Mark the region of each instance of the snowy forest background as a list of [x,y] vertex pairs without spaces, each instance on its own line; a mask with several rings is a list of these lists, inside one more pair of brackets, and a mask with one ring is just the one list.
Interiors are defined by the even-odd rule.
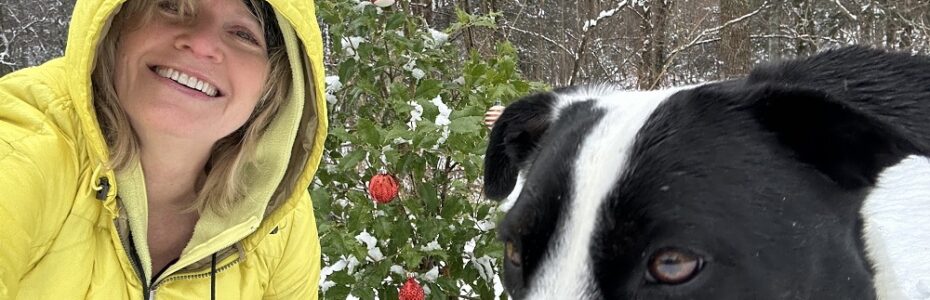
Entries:
[[[815,1],[793,0],[613,0],[544,1],[507,0],[400,0],[398,5],[411,14],[423,17],[432,27],[445,28],[455,20],[455,8],[478,14],[497,13],[496,27],[470,30],[456,41],[462,48],[490,52],[498,40],[511,41],[519,53],[519,68],[527,78],[556,86],[596,82],[618,82],[633,88],[643,89],[737,76],[744,73],[757,62],[813,53],[826,48],[849,44],[862,44],[925,53],[930,45],[930,2],[917,0],[833,0]],[[2,0],[0,11],[0,75],[62,55],[73,0]]]
[[[400,286],[411,277],[424,289],[428,299],[504,299],[499,277],[504,249],[495,236],[494,226],[506,209],[481,195],[482,162],[488,131],[482,124],[484,111],[498,101],[507,104],[529,92],[574,84],[611,83],[631,89],[651,89],[742,76],[756,63],[806,55],[841,45],[859,44],[924,54],[930,51],[930,3],[924,0],[581,0],[577,1],[475,0],[401,0],[381,8],[365,0],[316,0],[319,20],[324,33],[327,95],[331,133],[326,142],[323,162],[311,190],[322,248],[323,264],[320,294],[322,299],[397,299]],[[74,0],[0,0],[0,76],[62,55]],[[376,174],[391,174],[399,183],[399,197],[389,204],[374,203],[368,194],[368,181]]]

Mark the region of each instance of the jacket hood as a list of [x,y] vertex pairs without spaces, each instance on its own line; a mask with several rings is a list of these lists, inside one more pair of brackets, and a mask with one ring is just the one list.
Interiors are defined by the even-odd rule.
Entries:
[[[261,138],[255,157],[257,162],[246,170],[247,197],[233,208],[230,214],[221,217],[208,211],[202,214],[190,242],[178,262],[163,273],[168,274],[198,261],[235,243],[242,242],[246,248],[264,235],[252,234],[262,227],[272,228],[288,212],[293,209],[307,188],[320,163],[327,127],[327,117],[323,79],[322,38],[316,19],[313,1],[279,0],[267,0],[274,9],[286,45],[293,78],[289,99],[285,101]],[[79,0],[76,4],[70,27],[64,59],[75,75],[68,86],[84,136],[78,142],[96,169],[89,185],[98,186],[100,178],[106,177],[112,185],[107,194],[105,206],[114,219],[119,215],[115,197],[118,192],[128,214],[136,245],[143,245],[139,252],[144,264],[149,263],[145,235],[147,224],[147,206],[142,172],[138,167],[125,169],[118,174],[105,168],[110,156],[92,104],[91,76],[98,44],[108,31],[111,20],[125,1],[151,1],[147,0]],[[150,267],[146,265],[146,276],[151,275]]]

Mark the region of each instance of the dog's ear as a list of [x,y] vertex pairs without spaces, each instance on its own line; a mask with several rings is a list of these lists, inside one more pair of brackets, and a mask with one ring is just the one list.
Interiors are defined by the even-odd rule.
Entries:
[[757,85],[750,94],[753,114],[764,128],[774,133],[780,142],[794,152],[799,160],[813,166],[844,188],[855,189],[874,185],[880,172],[885,168],[895,164],[909,154],[917,152],[917,148],[911,143],[894,127],[865,112],[856,109],[840,99],[836,99],[824,92],[807,88],[789,87],[769,85]]
[[504,199],[514,188],[519,171],[530,155],[536,148],[539,141],[549,126],[553,107],[554,95],[550,93],[540,93],[523,98],[507,106],[504,111],[494,125],[490,135],[484,166],[484,178],[485,194],[492,199]]

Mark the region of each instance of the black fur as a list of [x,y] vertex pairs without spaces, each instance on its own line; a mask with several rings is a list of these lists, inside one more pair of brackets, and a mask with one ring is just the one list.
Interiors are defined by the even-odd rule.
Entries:
[[502,113],[490,135],[488,151],[486,151],[484,175],[485,179],[485,194],[492,198],[497,199],[505,197],[514,187],[520,167],[525,161],[528,155],[534,151],[538,141],[549,126],[554,98],[552,94],[543,93],[529,96],[509,106],[507,110]]
[[[847,47],[806,58],[756,68],[747,79],[715,83],[676,93],[656,109],[638,133],[627,165],[601,209],[591,249],[595,294],[610,299],[874,299],[873,272],[863,250],[861,206],[881,171],[910,154],[930,155],[930,58],[858,47]],[[520,168],[525,171],[526,181],[516,203],[499,226],[501,240],[513,242],[520,251],[523,265],[505,264],[505,285],[513,298],[521,299],[532,286],[532,280],[571,201],[588,201],[592,199],[572,199],[572,182],[586,179],[571,172],[573,160],[589,129],[605,121],[590,100],[554,112],[558,92],[532,95],[509,106],[493,129],[485,163],[485,190],[490,198],[504,198],[512,189]],[[702,256],[706,262],[699,274],[686,283],[671,285],[652,282],[645,277],[647,259],[657,250],[667,248],[683,249]]]
[[[538,140],[519,140],[534,146],[538,143],[548,147],[533,150],[527,146],[516,148],[527,152],[511,151],[511,157],[519,158],[509,166],[526,164],[528,160],[538,162],[528,166],[527,172],[532,179],[528,191],[534,191],[520,196],[530,199],[546,199],[546,201],[520,201],[510,210],[521,217],[505,219],[501,225],[502,229],[499,233],[499,238],[503,241],[512,243],[521,250],[524,258],[520,266],[509,263],[505,264],[504,271],[512,275],[506,283],[512,295],[519,296],[524,292],[521,288],[537,268],[556,229],[557,222],[565,208],[565,202],[560,200],[570,198],[571,189],[560,189],[565,181],[570,181],[574,176],[568,166],[561,163],[563,158],[577,156],[578,146],[585,136],[575,132],[586,132],[601,119],[603,113],[594,109],[591,102],[580,102],[565,108],[557,121],[552,126],[568,126],[572,130],[559,130],[547,135],[537,134]],[[548,99],[552,95],[540,94],[530,98],[524,105],[535,105],[527,110],[536,113],[552,109],[552,103],[548,101],[537,101],[541,99]],[[523,111],[509,111],[515,115]],[[493,169],[501,166],[486,166]]]

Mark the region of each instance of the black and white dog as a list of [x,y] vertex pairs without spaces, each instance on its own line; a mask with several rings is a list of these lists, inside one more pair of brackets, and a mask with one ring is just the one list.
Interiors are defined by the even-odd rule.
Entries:
[[848,47],[805,58],[756,68],[747,78],[658,91],[630,92],[603,86],[569,88],[528,96],[508,106],[492,130],[485,162],[485,191],[490,198],[500,199],[510,195],[516,200],[498,228],[505,247],[504,287],[516,299],[930,299],[930,58],[858,47]]

